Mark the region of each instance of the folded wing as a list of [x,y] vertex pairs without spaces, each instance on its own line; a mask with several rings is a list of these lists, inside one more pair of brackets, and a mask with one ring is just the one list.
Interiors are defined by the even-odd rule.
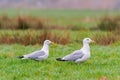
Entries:
[[45,55],[46,53],[43,51],[36,51],[31,54],[26,55],[27,57],[31,59],[35,59],[41,56],[41,57]]
[[61,59],[69,61],[74,61],[78,59],[78,58],[82,58],[84,55],[82,51],[80,50],[76,50],[78,51],[75,51],[72,53],[68,55],[67,55]]

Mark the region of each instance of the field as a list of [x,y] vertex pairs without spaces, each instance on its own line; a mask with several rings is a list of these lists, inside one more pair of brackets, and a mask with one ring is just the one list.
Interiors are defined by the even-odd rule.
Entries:
[[[42,45],[38,43],[34,44],[24,45],[16,43],[14,44],[1,44],[0,47],[0,64],[1,62],[0,71],[0,80],[51,80],[120,80],[120,70],[119,72],[120,60],[120,41],[118,40],[113,43],[108,44],[106,45],[97,43],[97,42],[93,44],[90,44],[91,50],[91,58],[87,61],[81,64],[77,64],[72,62],[59,62],[55,60],[56,58],[61,57],[70,53],[75,50],[80,49],[82,46],[82,39],[86,37],[89,37],[93,39],[97,39],[96,34],[107,34],[108,32],[109,31],[94,30],[88,29],[95,26],[99,23],[99,18],[100,18],[107,15],[108,14],[111,16],[115,16],[119,15],[119,11],[90,11],[88,10],[84,11],[64,10],[60,11],[54,10],[45,10],[47,11],[41,10],[43,11],[35,10],[27,10],[29,11],[23,10],[22,9],[20,13],[18,10],[9,9],[11,10],[1,10],[0,13],[2,16],[5,12],[7,16],[14,17],[15,17],[22,14],[23,15],[28,15],[36,17],[38,16],[46,21],[45,24],[46,25],[68,26],[69,25],[85,27],[85,29],[79,30],[47,30],[57,34],[59,34],[63,36],[65,32],[69,33],[71,41],[68,43],[64,45],[50,45],[50,54],[48,59],[44,61],[39,62],[31,60],[21,60],[15,57],[25,54],[30,53],[36,50],[39,50],[42,46]],[[12,35],[16,34],[20,36],[19,37],[23,38],[22,36],[27,34],[28,32],[29,34],[29,30],[0,30],[0,38],[4,35],[10,37],[17,37]],[[32,30],[33,37],[34,36],[35,36],[42,32],[44,30]],[[101,40],[99,36],[98,36],[100,40],[97,41],[106,42],[107,44],[107,40],[111,39],[111,37],[109,36],[105,37],[106,41],[105,41],[103,36]],[[116,32],[109,32],[111,34],[116,34]]]
[[119,54],[120,50],[120,46],[105,46],[91,45],[91,58],[86,62],[81,64],[77,64],[70,62],[58,62],[54,59],[60,57],[61,57],[67,54],[68,54],[74,50],[78,49],[83,45],[79,44],[71,44],[64,46],[50,46],[50,55],[48,59],[46,61],[38,62],[31,60],[20,60],[15,57],[24,54],[29,53],[33,51],[37,50],[41,48],[41,46],[24,46],[16,44],[14,45],[1,45],[0,48],[1,52],[0,50],[0,64],[1,62],[0,71],[0,79],[3,80],[27,80],[36,80],[34,79],[43,80],[69,80],[67,79],[71,80],[75,79],[76,80],[105,80],[101,78],[107,78],[107,80],[119,80],[120,78],[119,64],[120,58],[119,60],[120,55]]

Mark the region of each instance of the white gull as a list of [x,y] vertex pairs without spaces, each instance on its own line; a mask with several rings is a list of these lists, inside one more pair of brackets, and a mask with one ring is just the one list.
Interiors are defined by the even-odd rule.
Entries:
[[20,56],[17,58],[26,59],[31,59],[40,61],[43,60],[47,59],[49,55],[49,44],[52,43],[54,43],[49,40],[45,40],[43,46],[41,50],[36,51],[29,54],[23,55],[24,56]]
[[79,50],[77,50],[73,52],[72,53],[65,56],[61,58],[57,58],[56,60],[61,61],[72,61],[78,63],[84,62],[85,61],[89,59],[90,57],[90,48],[89,43],[94,42],[94,41],[89,38],[84,38],[83,41],[83,47]]

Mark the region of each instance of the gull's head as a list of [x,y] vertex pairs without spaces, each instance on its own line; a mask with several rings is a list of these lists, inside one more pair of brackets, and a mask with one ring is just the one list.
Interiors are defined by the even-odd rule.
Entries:
[[84,38],[83,41],[84,44],[88,44],[92,42],[95,42],[89,38]]
[[48,45],[52,43],[50,40],[46,40],[45,39],[44,44]]

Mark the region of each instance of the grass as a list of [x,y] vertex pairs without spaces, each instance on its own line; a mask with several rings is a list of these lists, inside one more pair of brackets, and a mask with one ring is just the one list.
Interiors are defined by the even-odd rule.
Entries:
[[32,52],[41,48],[41,46],[40,45],[30,46],[31,45],[24,47],[26,46],[16,44],[14,45],[0,45],[0,64],[1,62],[0,71],[0,79],[3,80],[37,80],[35,79],[42,80],[82,80],[99,80],[103,77],[105,76],[108,80],[119,80],[120,78],[119,64],[120,60],[119,58],[120,56],[119,54],[120,50],[120,46],[102,46],[94,45],[96,44],[91,45],[91,57],[88,61],[81,64],[77,64],[70,62],[58,62],[54,59],[60,57],[61,57],[72,52],[73,50],[80,49],[80,46],[81,48],[82,44],[71,44],[63,46],[55,46],[51,45],[50,48],[50,54],[48,59],[44,61],[38,62],[31,60],[20,60],[15,57],[21,55],[26,54]]
[[[43,46],[38,44],[34,45],[29,45],[25,46],[18,44],[14,44],[10,45],[6,44],[1,44],[0,47],[0,80],[120,80],[120,73],[119,69],[120,61],[120,54],[119,56],[120,48],[120,42],[117,42],[112,44],[108,46],[104,46],[96,44],[91,44],[91,58],[87,61],[81,64],[77,64],[72,62],[59,62],[55,60],[56,58],[61,57],[68,54],[77,49],[81,49],[82,45],[81,43],[83,38],[88,37],[93,38],[95,34],[100,33],[100,34],[104,34],[107,32],[99,31],[90,31],[86,29],[85,31],[81,31],[61,30],[62,31],[56,30],[51,30],[54,32],[60,35],[64,35],[64,33],[68,31],[70,35],[71,39],[72,42],[70,44],[58,46],[51,45],[50,48],[50,54],[48,59],[44,61],[39,62],[31,60],[22,60],[15,58],[18,56],[25,54],[30,53],[36,50],[38,50]],[[65,26],[67,25],[78,26],[87,27],[85,28],[96,26],[97,22],[97,20],[95,19],[94,21],[93,17],[95,18],[100,18],[105,15],[115,16],[120,14],[120,12],[118,11],[109,11],[109,14],[108,11],[93,11],[85,10],[87,11],[69,10],[26,10],[22,9],[20,10],[12,9],[2,10],[1,8],[0,12],[0,16],[1,15],[5,14],[11,17],[14,17],[20,15],[30,15],[35,17],[39,17],[38,16],[44,20],[46,20],[46,24],[49,25],[60,25]],[[0,37],[5,34],[11,37],[15,34],[19,34],[19,37],[24,35],[29,34],[29,30],[23,30],[25,31],[17,30],[0,30]],[[39,32],[42,32],[38,30],[34,31],[33,30],[34,35],[38,35]],[[89,20],[90,17],[90,22]]]
[[[70,18],[70,17],[74,18],[79,16],[77,15],[81,15],[78,17],[83,17],[83,18],[87,16],[94,17],[100,17],[106,15],[118,15],[120,12],[119,10],[62,10],[48,9],[44,10],[38,9],[1,9],[0,12],[1,15],[6,14],[7,14],[12,17],[18,16],[19,14],[26,15],[30,15],[38,17],[38,16],[45,17],[50,17],[51,18],[56,17],[57,19],[58,16],[63,17]],[[69,12],[69,16],[68,14]]]
[[[96,30],[98,31],[82,30],[78,31],[66,30],[44,30],[46,31],[42,30],[0,30],[0,44],[14,44],[14,43],[26,45],[32,45],[44,43],[42,42],[46,39],[50,39],[50,40],[60,44],[64,44],[63,45],[71,43],[77,43],[82,42],[82,39],[86,37],[89,37],[96,40],[97,42],[101,43],[105,43],[109,42],[109,37],[104,36],[102,36],[107,34],[107,32],[102,31],[100,31]],[[102,41],[104,40],[105,37],[106,39],[106,41]],[[111,40],[111,37],[110,38]]]
[[1,9],[0,11],[0,15],[7,15],[11,17],[15,17],[21,15],[27,16],[29,15],[35,17],[39,17],[44,21],[45,25],[52,25],[67,26],[78,26],[86,28],[96,26],[99,21],[99,17],[100,18],[107,15],[108,16],[115,16],[120,14],[120,11],[106,11],[98,10],[100,11],[96,10],[93,11],[89,10],[47,10],[31,9],[27,10],[29,9],[25,10],[27,9]]
[[61,31],[57,32],[53,30],[54,31],[46,30],[37,30],[39,31],[35,30],[13,30],[15,31],[7,30],[2,30],[0,33],[0,44],[13,44],[15,43],[25,45],[30,45],[41,44],[45,41],[44,40],[48,39],[54,42],[61,44],[67,44],[71,42],[71,38],[70,37],[69,32]]

